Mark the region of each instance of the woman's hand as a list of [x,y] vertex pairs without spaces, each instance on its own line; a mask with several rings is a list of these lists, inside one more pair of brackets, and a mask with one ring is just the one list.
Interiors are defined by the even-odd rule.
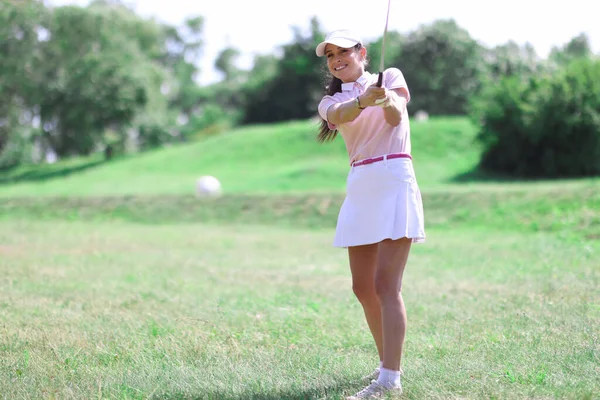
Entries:
[[358,96],[361,107],[366,107],[380,105],[388,99],[388,90],[384,87],[380,87],[373,85],[368,87],[362,95]]
[[393,126],[397,126],[401,122],[403,115],[406,110],[406,106],[408,101],[408,91],[404,88],[399,88],[388,91],[388,96],[386,101],[379,105],[384,109],[384,118],[389,124]]

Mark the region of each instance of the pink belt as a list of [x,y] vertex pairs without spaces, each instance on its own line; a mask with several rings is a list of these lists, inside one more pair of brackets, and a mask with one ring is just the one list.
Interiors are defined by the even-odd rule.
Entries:
[[357,161],[351,164],[353,167],[370,164],[382,161],[385,159],[408,158],[412,160],[412,156],[410,154],[404,153],[393,153],[395,154],[390,154],[382,156]]

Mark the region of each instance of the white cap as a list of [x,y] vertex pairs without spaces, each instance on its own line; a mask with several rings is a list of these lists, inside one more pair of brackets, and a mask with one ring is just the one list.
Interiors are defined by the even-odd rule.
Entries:
[[358,35],[354,31],[343,29],[345,30],[336,30],[329,33],[326,37],[324,41],[319,44],[316,48],[316,53],[318,57],[324,56],[325,52],[325,48],[327,44],[332,44],[344,48],[350,48],[361,42],[362,45],[362,41]]

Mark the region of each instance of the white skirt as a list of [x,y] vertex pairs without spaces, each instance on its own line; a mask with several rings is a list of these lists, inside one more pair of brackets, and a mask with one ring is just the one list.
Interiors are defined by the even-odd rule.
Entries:
[[413,243],[420,243],[425,241],[424,216],[422,201],[411,158],[397,158],[359,166],[352,166],[348,174],[346,196],[339,213],[333,246],[338,247],[347,247],[377,243],[385,239],[397,239],[405,237],[412,239]]

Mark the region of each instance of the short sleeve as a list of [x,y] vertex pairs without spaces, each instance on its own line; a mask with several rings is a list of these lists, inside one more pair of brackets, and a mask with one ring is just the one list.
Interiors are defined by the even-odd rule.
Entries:
[[337,126],[329,122],[327,116],[327,112],[329,108],[330,107],[334,104],[340,102],[332,96],[326,95],[328,96],[324,96],[318,106],[318,111],[320,116],[326,121],[327,121],[329,129],[334,130],[338,127]]
[[397,68],[390,68],[385,71],[385,79],[384,86],[389,89],[404,88],[408,95],[407,101],[410,101],[410,92],[407,85],[406,81],[401,71]]

